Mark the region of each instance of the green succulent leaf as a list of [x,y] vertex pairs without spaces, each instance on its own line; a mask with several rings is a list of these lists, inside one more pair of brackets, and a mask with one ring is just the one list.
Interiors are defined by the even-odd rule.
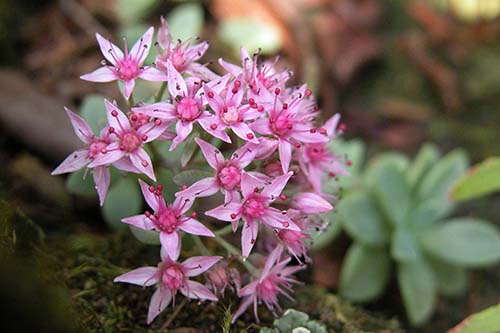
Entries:
[[431,255],[450,264],[466,267],[480,267],[494,264],[500,261],[500,232],[497,227],[485,221],[473,218],[455,218],[447,221],[432,228],[422,235],[420,240],[424,250]]
[[212,177],[213,177],[213,172],[212,172],[201,170],[191,169],[193,170],[186,170],[181,172],[173,177],[173,179],[174,183],[180,186],[186,185],[189,186],[198,181],[205,178]]
[[100,95],[88,95],[83,101],[80,110],[80,114],[83,119],[88,123],[92,130],[95,135],[98,136],[101,129],[106,126],[107,122],[106,111],[104,105],[104,97]]
[[132,225],[128,225],[133,235],[141,242],[145,244],[152,245],[160,245],[159,232],[151,230],[146,230],[138,228]]
[[287,309],[281,318],[277,319],[273,322],[274,326],[279,329],[280,332],[291,332],[295,328],[305,325],[309,320],[309,316],[305,313],[292,309]]
[[116,10],[119,17],[122,22],[128,24],[140,21],[143,18],[150,12],[154,5],[155,1],[153,0],[118,0]]
[[453,265],[434,259],[430,259],[429,262],[436,278],[437,286],[439,292],[447,296],[457,296],[462,294],[466,291],[467,285],[467,276],[466,271],[464,268]]
[[340,293],[349,300],[360,302],[365,302],[375,299],[381,295],[387,285],[390,274],[390,259],[385,249],[374,247],[367,247],[360,244],[354,243],[349,249],[345,258],[340,275]]
[[361,243],[374,246],[387,244],[389,241],[389,231],[387,226],[380,215],[375,204],[370,196],[367,192],[357,191],[351,193],[341,200],[338,206],[338,211],[343,228],[352,238]]
[[387,168],[392,166],[393,167],[404,173],[407,168],[409,164],[408,158],[404,155],[400,153],[396,152],[386,152],[388,153],[383,153],[374,158],[369,162],[364,175],[364,181],[366,185],[370,188],[376,179],[378,172],[378,170]]
[[172,36],[172,40],[180,39],[184,41],[192,37],[196,37],[201,34],[204,21],[202,4],[196,3],[188,3],[186,4],[178,5],[168,14],[166,19],[168,23],[169,29]]
[[488,308],[480,312],[474,314],[465,319],[464,321],[448,332],[453,333],[496,333],[500,332],[500,305],[496,305]]
[[392,237],[391,251],[391,255],[396,261],[401,262],[409,262],[417,260],[421,257],[421,253],[417,239],[415,235],[408,228],[403,226],[396,227],[396,229]]
[[322,215],[322,219],[327,225],[326,230],[314,231],[310,232],[313,241],[312,244],[312,250],[317,251],[322,249],[329,244],[341,233],[342,227],[337,211],[332,210],[332,211]]
[[419,204],[416,208],[412,210],[408,216],[408,225],[412,230],[420,232],[425,230],[436,223],[439,219],[445,216],[448,212],[448,207],[441,205],[440,201],[432,200],[428,200]]
[[452,191],[452,199],[460,201],[475,198],[500,190],[500,157],[492,157],[477,165],[470,169],[468,173],[464,175],[454,187]]
[[164,188],[162,193],[164,198],[168,202],[173,202],[175,199],[175,194],[178,190],[178,186],[174,183],[173,178],[173,172],[168,169],[161,167],[155,171],[157,177],[157,181],[155,185],[161,184]]
[[439,151],[435,145],[430,143],[426,143],[428,144],[423,145],[409,167],[406,174],[408,183],[412,189],[423,177],[426,173],[438,160],[440,155]]
[[408,318],[412,325],[419,325],[426,321],[433,313],[436,299],[436,283],[434,275],[429,265],[424,260],[417,260],[417,261],[401,263],[398,266],[398,282]]
[[91,172],[88,171],[86,167],[79,170],[70,174],[66,181],[66,187],[70,193],[90,197],[97,197],[97,192],[95,188],[95,184]]
[[372,175],[373,178],[371,188],[374,193],[378,203],[387,218],[392,225],[398,225],[403,224],[411,202],[410,191],[403,172],[399,170],[397,166],[390,164],[386,166],[374,169]]
[[433,166],[428,172],[420,184],[417,192],[418,198],[422,201],[435,199],[451,209],[453,206],[449,198],[449,193],[454,183],[466,172],[468,164],[466,154],[461,150],[456,150],[451,152]]
[[185,146],[183,148],[181,156],[181,166],[184,168],[190,161],[193,157],[196,150],[198,146],[195,141],[194,138],[198,136],[196,134],[191,136],[190,137],[186,142]]
[[102,209],[103,216],[106,222],[114,229],[125,229],[128,225],[120,221],[124,218],[139,214],[143,206],[143,200],[140,192],[139,185],[136,179],[129,177],[124,177],[111,186],[108,193]]

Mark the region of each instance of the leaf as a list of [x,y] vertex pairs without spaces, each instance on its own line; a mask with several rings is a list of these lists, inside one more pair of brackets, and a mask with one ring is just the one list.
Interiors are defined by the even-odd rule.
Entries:
[[400,289],[408,318],[412,325],[418,325],[426,321],[433,314],[436,297],[436,282],[432,271],[428,264],[421,260],[412,262],[400,263],[398,266],[398,272],[397,276]]
[[281,318],[274,320],[273,325],[278,328],[280,332],[291,332],[295,328],[306,325],[309,320],[309,316],[305,313],[292,309],[287,309]]
[[222,41],[232,46],[234,53],[239,55],[239,50],[242,46],[251,52],[261,49],[263,53],[274,53],[280,49],[282,45],[281,34],[275,27],[255,18],[243,18],[239,17],[237,18],[224,20],[220,23],[217,31],[218,35]]
[[424,231],[437,222],[441,218],[445,216],[448,212],[448,207],[442,205],[439,201],[432,200],[428,200],[419,204],[416,208],[412,210],[408,217],[408,225],[411,230],[421,232],[419,231]]
[[366,192],[357,191],[350,194],[340,201],[338,208],[339,215],[344,229],[352,238],[361,243],[374,246],[387,244],[389,240],[389,231],[369,194]]
[[462,294],[466,291],[467,285],[467,278],[466,271],[464,268],[449,264],[442,261],[432,259],[427,262],[429,262],[436,278],[437,286],[439,292],[447,296],[457,296]]
[[405,262],[414,261],[420,258],[421,254],[420,250],[419,245],[415,236],[410,230],[403,226],[398,226],[392,237],[391,252],[391,256],[396,260],[400,262]]
[[406,174],[409,186],[412,188],[419,182],[426,173],[438,160],[440,155],[437,147],[433,144],[428,143],[423,145],[416,156],[408,169]]
[[156,186],[160,184],[164,187],[162,192],[163,196],[167,202],[173,202],[175,199],[175,194],[178,190],[178,186],[174,182],[173,177],[173,173],[168,169],[161,167],[156,169],[157,182],[155,184]]
[[213,172],[206,171],[202,170],[197,170],[194,169],[190,170],[186,170],[181,172],[173,177],[173,179],[174,183],[180,186],[184,185],[189,186],[199,180],[210,177],[213,177]]
[[[66,187],[70,193],[90,197],[97,197],[97,193],[95,188],[95,184],[91,172],[86,169],[88,168],[83,168],[79,170],[70,174],[66,181]],[[85,175],[86,170],[87,174]]]
[[449,192],[452,186],[466,171],[468,163],[466,155],[462,150],[455,150],[448,154],[430,169],[418,187],[417,194],[421,201],[434,199],[440,201],[444,205],[451,207],[453,205],[448,198]]
[[466,200],[479,197],[500,190],[500,157],[492,157],[476,165],[470,169],[468,173],[463,176],[454,187],[451,193],[453,200]]
[[118,16],[123,24],[129,24],[134,23],[139,21],[148,15],[155,4],[155,0],[118,0],[116,4],[117,5],[116,9]]
[[379,205],[390,222],[394,225],[399,225],[403,223],[411,203],[410,192],[403,172],[398,169],[396,165],[388,165],[385,167],[380,167],[374,170],[372,176],[373,177],[371,188],[373,191]]
[[155,231],[151,230],[146,230],[138,228],[132,225],[128,225],[133,235],[141,242],[145,244],[152,245],[160,245],[159,233]]
[[195,141],[194,138],[199,136],[195,134],[188,139],[182,151],[181,157],[180,162],[181,160],[181,167],[184,168],[190,161],[193,157],[196,149],[198,146]]
[[386,168],[392,166],[404,173],[407,168],[409,163],[408,158],[404,155],[400,153],[392,152],[380,154],[369,162],[363,177],[365,184],[370,188],[376,179],[376,175],[378,170]]
[[312,238],[312,250],[317,251],[322,249],[326,246],[330,244],[340,233],[342,229],[342,224],[339,219],[338,213],[335,212],[335,209],[321,216],[326,225],[326,230],[321,230],[317,232],[313,231],[309,233]]
[[80,108],[80,114],[83,119],[87,122],[96,136],[99,136],[100,130],[106,126],[107,122],[106,111],[104,105],[104,97],[100,95],[88,95],[84,99]]
[[183,4],[175,7],[167,16],[167,20],[172,39],[174,41],[178,39],[184,41],[192,37],[196,37],[200,35],[203,27],[204,20],[203,13],[203,9],[201,5],[196,3],[191,3],[187,4]]
[[344,141],[339,138],[337,138],[328,142],[327,145],[331,152],[336,155],[345,156],[352,162],[351,166],[346,169],[351,174],[347,176],[339,175],[337,180],[330,178],[324,183],[324,191],[327,193],[333,193],[340,188],[345,189],[351,188],[359,179],[358,175],[359,175],[361,171],[365,153],[365,146],[361,140],[357,140]]
[[481,267],[497,263],[500,259],[500,232],[496,226],[485,221],[473,218],[454,218],[434,227],[421,236],[420,240],[424,250],[433,256],[448,263],[465,267]]
[[447,332],[450,333],[496,333],[500,332],[500,303],[499,305],[493,306],[472,315],[467,318],[458,325],[452,329]]
[[381,295],[387,285],[390,274],[390,260],[388,255],[384,249],[373,247],[366,247],[355,242],[349,249],[345,258],[340,275],[340,283],[339,288],[341,295],[353,301],[364,302],[375,299]]
[[123,178],[116,182],[109,190],[102,209],[103,216],[106,222],[114,229],[125,229],[128,225],[120,221],[124,218],[139,214],[141,211],[143,205],[143,201],[137,180],[129,177]]

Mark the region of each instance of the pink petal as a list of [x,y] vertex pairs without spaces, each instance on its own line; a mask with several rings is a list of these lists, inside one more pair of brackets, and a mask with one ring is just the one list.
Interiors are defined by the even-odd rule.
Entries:
[[219,220],[223,221],[227,221],[229,222],[239,220],[241,216],[240,212],[243,206],[239,203],[232,202],[217,207],[211,210],[205,212],[205,215],[210,216]]
[[238,309],[235,314],[234,314],[232,319],[231,322],[233,324],[235,323],[237,318],[247,310],[250,305],[253,301],[256,301],[254,297],[247,297],[240,305]]
[[145,134],[147,138],[144,142],[147,143],[152,141],[158,138],[162,133],[166,131],[171,122],[167,121],[163,121],[157,120],[161,123],[158,126],[154,121],[144,125],[137,129],[137,133],[139,137],[143,137]]
[[184,261],[181,265],[184,271],[185,277],[191,277],[199,275],[209,269],[216,263],[224,257],[218,256],[194,256]]
[[141,214],[142,215],[138,215],[125,218],[121,220],[123,222],[127,224],[132,225],[141,229],[146,230],[151,230],[155,227],[151,220],[147,217],[145,215]]
[[264,135],[272,135],[273,133],[271,129],[270,128],[269,119],[267,118],[262,118],[258,119],[250,125],[251,128],[258,133]]
[[256,241],[258,233],[258,227],[259,227],[258,223],[254,223],[253,221],[249,223],[245,223],[242,230],[241,240],[242,254],[243,258],[247,258],[249,255]]
[[177,232],[168,233],[166,232],[160,232],[160,241],[162,246],[165,250],[168,256],[171,260],[176,261],[179,256],[181,248],[181,243],[179,235]]
[[312,133],[311,134],[310,129],[305,129],[301,130],[298,130],[293,132],[291,136],[295,139],[301,142],[306,143],[318,143],[327,142],[329,139],[326,135],[320,134],[319,131]]
[[216,301],[218,300],[216,296],[206,287],[200,283],[198,282],[188,280],[185,285],[180,288],[181,293],[187,297],[193,299],[207,300]]
[[151,159],[147,153],[143,148],[139,147],[133,152],[128,154],[132,163],[137,169],[142,171],[142,173],[146,174],[148,177],[154,181],[156,181],[156,177],[155,177]]
[[327,136],[330,138],[332,138],[336,133],[336,129],[340,119],[340,113],[339,115],[338,113],[333,116],[324,124],[323,128],[325,128],[327,132]]
[[[116,105],[106,99],[104,100],[107,113],[107,118],[109,126],[114,128],[117,133],[122,133],[131,129],[130,123],[127,117]],[[116,116],[113,115],[115,112]]]
[[51,172],[51,175],[55,175],[67,173],[76,171],[80,169],[86,165],[90,161],[87,157],[89,152],[85,149],[81,149],[76,151],[72,153],[62,162],[61,162],[59,166]]
[[180,197],[176,197],[173,203],[172,204],[172,208],[180,215],[182,215],[192,207],[195,201],[194,198]]
[[297,209],[306,214],[315,214],[324,213],[329,211],[333,209],[333,206],[327,201],[319,195],[314,193],[307,192],[303,192],[294,196],[292,203],[292,207]]
[[91,163],[89,163],[88,167],[93,168],[97,166],[100,166],[114,163],[115,162],[122,158],[125,154],[125,152],[119,149],[119,145],[117,142],[113,142],[106,147],[107,151],[106,153],[100,153],[94,157],[94,158]]
[[241,187],[242,193],[245,198],[249,197],[254,191],[256,188],[259,189],[263,188],[265,184],[264,182],[256,178],[245,172],[243,172],[241,178]]
[[[223,99],[212,89],[207,85],[204,85],[203,88],[205,93],[206,99],[211,108],[212,108],[217,115],[223,112],[225,107],[225,103]],[[212,97],[209,96],[212,94]]]
[[175,105],[165,102],[160,102],[156,103],[132,108],[132,112],[142,113],[149,116],[166,120],[173,120],[177,118]]
[[169,149],[169,151],[173,151],[176,147],[188,137],[192,131],[193,127],[193,123],[191,122],[183,123],[182,121],[178,121],[176,124],[176,136],[173,140],[171,145]]
[[139,75],[139,77],[145,80],[150,81],[167,81],[167,74],[154,67],[148,66],[143,69]]
[[153,193],[149,190],[149,186],[146,182],[142,181],[144,180],[138,179],[142,193],[148,205],[156,212],[157,212],[162,208],[166,206],[166,205],[162,196],[158,196]]
[[279,155],[283,172],[286,173],[288,170],[290,164],[292,152],[292,145],[288,142],[284,140],[280,139],[279,140],[278,148],[279,150]]
[[242,122],[231,125],[231,128],[236,135],[246,141],[252,142],[257,144],[260,142],[259,141],[254,132],[250,128],[247,124],[246,124]]
[[135,167],[131,162],[129,158],[127,158],[123,157],[125,158],[120,158],[120,159],[114,162],[113,161],[113,166],[120,170],[124,171],[138,174],[143,173]]
[[157,267],[143,267],[131,271],[121,275],[115,278],[113,282],[121,282],[133,284],[143,286],[149,286],[153,285],[157,283],[159,278],[158,269]]
[[124,87],[124,95],[127,100],[129,99],[133,92],[135,85],[135,79],[129,79],[131,80],[123,81]]
[[154,33],[154,27],[149,27],[148,29],[139,39],[133,46],[129,54],[130,57],[135,60],[138,66],[141,66],[148,55],[151,45],[152,38]]
[[201,150],[205,158],[208,163],[213,169],[217,170],[219,166],[223,164],[225,161],[224,157],[220,151],[214,146],[207,142],[199,138],[194,138],[195,142],[197,143]]
[[196,62],[193,62],[188,65],[184,71],[184,72],[193,76],[196,77],[200,78],[205,81],[215,80],[219,78],[217,74],[210,70],[207,66]]
[[161,48],[165,50],[170,50],[170,48],[172,40],[170,32],[168,26],[167,22],[162,16],[161,18],[161,26],[158,31],[158,33],[157,40]]
[[236,77],[237,76],[242,72],[242,68],[238,66],[225,61],[221,58],[219,58],[218,62],[226,71],[230,73],[234,76]]
[[287,184],[290,178],[293,174],[293,172],[289,172],[285,174],[277,177],[271,182],[271,184],[265,186],[261,194],[264,196],[269,197],[272,201],[280,195]]
[[209,47],[209,43],[205,41],[200,43],[190,46],[186,49],[186,57],[191,61],[195,61],[201,58],[206,51],[207,51]]
[[116,60],[120,60],[123,59],[124,55],[122,51],[121,51],[119,47],[112,43],[107,39],[101,36],[100,34],[96,33],[96,38],[100,47],[101,51],[103,55],[111,64],[116,65]]
[[231,159],[232,161],[237,163],[238,166],[242,169],[244,168],[254,161],[257,150],[256,148],[252,148],[252,146],[250,145],[244,145],[237,150],[231,155]]
[[[222,123],[218,117],[214,116],[210,116],[210,117],[199,119],[198,122],[203,129],[208,133],[217,138],[225,142],[230,143],[231,143],[231,139],[225,131],[227,127],[226,125]],[[218,127],[214,130],[210,127],[214,124]]]
[[178,96],[188,96],[188,91],[186,83],[184,79],[178,71],[173,66],[170,61],[167,61],[167,70],[168,84],[168,88],[170,95],[172,99]]
[[206,197],[215,194],[219,189],[218,183],[214,177],[202,179],[194,183],[188,188],[185,190],[175,193],[175,197],[186,197],[184,198],[193,197]]
[[93,72],[82,75],[79,77],[83,80],[94,82],[108,82],[120,79],[116,72],[110,68],[105,66],[106,67],[101,67],[93,71]]
[[68,116],[69,117],[75,133],[83,143],[89,143],[93,140],[94,134],[92,130],[85,120],[75,113],[70,110],[70,109],[65,107],[65,110]]
[[266,209],[266,210],[264,215],[260,217],[262,223],[271,228],[282,229],[301,231],[300,227],[299,227],[285,214],[275,208],[270,207]]
[[109,168],[102,166],[98,166],[100,167],[95,167],[93,170],[93,177],[96,188],[100,201],[100,205],[102,206],[106,197],[108,189],[109,189],[110,181],[110,173]]
[[279,260],[283,251],[283,246],[280,244],[270,253],[267,259],[264,267],[260,275],[261,276],[260,281],[264,280],[267,276],[271,270]]
[[157,288],[152,297],[149,306],[147,320],[147,324],[149,324],[169,305],[172,299],[172,294],[168,288]]
[[181,230],[185,232],[190,234],[204,236],[211,237],[215,237],[215,234],[211,231],[208,228],[198,221],[194,219],[190,218],[182,223],[182,224],[178,226]]

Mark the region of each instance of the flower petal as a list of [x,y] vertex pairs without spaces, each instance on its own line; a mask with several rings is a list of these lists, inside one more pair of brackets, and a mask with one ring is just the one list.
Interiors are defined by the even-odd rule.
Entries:
[[199,138],[194,138],[195,142],[197,143],[201,150],[206,160],[211,167],[216,170],[225,162],[224,156],[222,154],[219,149],[207,142]]
[[333,206],[327,201],[319,195],[314,193],[306,192],[301,192],[293,197],[291,205],[298,210],[306,214],[315,214],[324,213],[329,211],[333,209]]
[[151,159],[150,158],[146,151],[141,147],[139,147],[133,152],[129,154],[130,159],[132,163],[136,168],[140,170],[145,174],[151,179],[156,182],[156,179],[153,168]]
[[215,234],[211,231],[208,228],[198,221],[194,219],[190,218],[182,223],[183,224],[178,225],[178,228],[185,232],[190,234],[204,236],[211,237],[215,237]]
[[94,82],[108,82],[120,79],[116,72],[110,68],[105,66],[97,69],[92,72],[82,75],[79,77],[83,80]]
[[[227,126],[220,121],[217,116],[211,116],[201,119],[199,119],[198,122],[203,129],[208,133],[217,138],[225,142],[230,143],[231,143],[231,139],[225,131],[225,130]],[[211,127],[214,123],[217,127],[215,130]]]
[[233,131],[237,136],[246,141],[252,142],[258,144],[259,140],[258,139],[253,131],[246,123],[240,122],[241,123],[237,123],[230,126]]
[[248,173],[244,172],[243,171],[241,178],[241,188],[243,196],[246,198],[252,194],[256,188],[259,189],[263,188],[265,184],[264,182],[254,177]]
[[96,33],[96,38],[100,47],[101,51],[103,55],[111,64],[116,65],[117,65],[117,60],[119,60],[123,59],[124,55],[120,48],[102,36],[100,34]]
[[193,299],[195,299],[216,301],[219,299],[206,287],[198,282],[187,280],[185,285],[180,288],[181,293],[187,297]]
[[176,232],[169,233],[165,232],[160,232],[160,241],[162,246],[165,250],[168,256],[171,260],[175,261],[178,259],[180,252],[181,248],[181,244],[179,234]]
[[172,99],[178,96],[188,96],[188,91],[186,83],[184,79],[178,71],[174,67],[170,61],[167,61],[167,74],[168,88],[170,95]]
[[194,256],[184,261],[181,265],[184,271],[185,277],[191,277],[199,275],[209,269],[216,263],[224,257],[218,256]]
[[290,178],[293,174],[293,172],[289,172],[287,173],[282,175],[275,178],[271,183],[271,184],[265,186],[261,193],[262,195],[270,198],[270,200],[274,200],[276,198],[280,195],[287,184]]
[[109,168],[102,166],[98,166],[93,169],[93,177],[96,189],[98,193],[101,207],[102,206],[106,197],[108,189],[109,189],[110,181],[110,173]]
[[132,108],[133,112],[141,113],[152,117],[167,120],[173,120],[177,118],[175,105],[167,102],[160,102],[156,103]]
[[121,275],[115,278],[113,282],[121,282],[133,284],[143,286],[149,286],[153,285],[158,282],[159,276],[159,271],[157,267],[153,267],[149,266],[150,267],[142,267],[131,271]]
[[90,127],[83,118],[78,115],[70,110],[70,109],[65,107],[65,110],[68,116],[69,117],[75,133],[83,143],[90,143],[94,137],[94,133]]
[[94,159],[89,163],[88,167],[91,168],[95,168],[93,167],[104,165],[111,164],[117,161],[122,158],[125,154],[125,152],[119,149],[119,144],[116,142],[110,144],[106,147],[107,151],[108,152],[102,153],[100,153],[94,157]]
[[167,74],[162,71],[156,68],[151,66],[148,66],[143,69],[139,75],[139,77],[145,80],[150,81],[167,81]]
[[169,305],[172,299],[172,294],[168,288],[157,288],[153,294],[148,309],[147,324],[149,324]]
[[242,254],[243,258],[248,258],[249,255],[256,241],[258,233],[258,230],[259,224],[253,221],[244,224],[242,230],[241,240]]
[[215,194],[219,189],[218,183],[214,177],[205,178],[198,181],[192,184],[191,186],[184,190],[176,193],[175,194],[176,197],[206,197]]
[[147,217],[145,215],[141,214],[142,215],[137,215],[125,218],[121,220],[123,222],[127,224],[132,225],[141,229],[146,230],[151,230],[155,227],[151,220]]
[[106,99],[104,100],[107,113],[107,118],[109,126],[114,128],[117,133],[122,133],[131,129],[130,123],[127,117],[116,105]]
[[133,92],[135,85],[135,79],[128,79],[130,80],[123,81],[124,87],[124,95],[127,101],[129,99]]
[[288,142],[284,140],[280,139],[279,140],[278,146],[279,152],[279,157],[280,159],[283,172],[286,173],[288,170],[291,161],[292,149],[292,145]]
[[241,203],[229,202],[231,203],[224,204],[213,209],[205,212],[205,215],[210,216],[217,219],[222,221],[226,221],[230,222],[238,220],[241,218],[241,214],[240,214],[242,207]]
[[151,26],[139,39],[133,46],[130,51],[129,56],[139,65],[137,66],[141,66],[148,55],[151,45],[152,38],[154,33],[154,27]]
[[158,212],[161,208],[165,207],[165,203],[163,198],[162,196],[158,196],[151,192],[149,189],[150,186],[145,182],[143,180],[139,179],[139,183],[143,196],[145,199],[148,205],[156,212]]
[[176,124],[176,136],[173,140],[171,145],[169,149],[169,151],[173,151],[176,147],[188,137],[192,131],[193,127],[193,123],[191,122],[183,123],[183,121],[178,121]]
[[91,161],[87,158],[89,152],[85,149],[81,149],[74,152],[69,155],[64,161],[60,163],[58,167],[51,172],[51,175],[55,175],[67,173],[76,171],[80,169]]
[[275,208],[270,207],[266,209],[265,214],[260,217],[262,223],[271,228],[282,229],[301,231],[300,227],[299,227],[285,214]]
[[172,39],[168,26],[168,24],[164,17],[161,17],[161,26],[158,31],[157,40],[161,48],[165,50],[170,50]]

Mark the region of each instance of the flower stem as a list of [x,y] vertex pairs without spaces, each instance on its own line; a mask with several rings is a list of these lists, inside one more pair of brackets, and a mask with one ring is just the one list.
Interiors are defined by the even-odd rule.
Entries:
[[195,235],[192,235],[192,237],[195,243],[199,249],[202,255],[207,256],[213,255],[203,243],[199,236]]
[[228,225],[219,230],[218,230],[214,232],[217,236],[223,236],[231,232],[232,232],[232,226],[233,225],[229,224]]
[[175,318],[186,304],[187,304],[188,300],[188,298],[184,298],[180,305],[176,307],[175,311],[172,314],[167,320],[161,328],[162,330],[168,328]]
[[130,106],[130,108],[133,107],[135,105],[135,101],[134,100],[133,95],[130,95],[130,96],[127,102],[129,108]]
[[242,257],[239,250],[220,236],[216,234],[214,238],[215,241],[222,247],[231,255],[235,255],[241,263],[252,275],[256,273],[256,269],[251,263],[244,259]]
[[155,97],[155,103],[160,102],[162,98],[164,93],[167,86],[167,82],[163,82],[160,88],[160,89]]

